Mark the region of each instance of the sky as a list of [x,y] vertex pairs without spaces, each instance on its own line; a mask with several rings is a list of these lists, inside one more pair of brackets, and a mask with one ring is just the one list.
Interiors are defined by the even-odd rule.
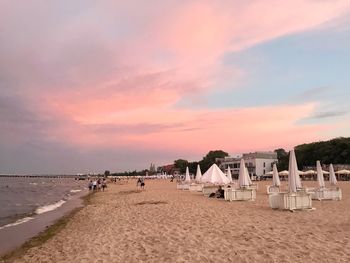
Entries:
[[166,0],[134,1],[110,0],[100,1],[78,0],[45,1],[41,0],[0,0],[0,173],[76,173],[139,170],[149,168],[152,162],[157,166],[169,164],[180,158],[198,162],[210,150],[223,150],[232,155],[256,151],[269,151],[279,148],[290,149],[299,144],[350,136],[350,77],[350,0],[228,0],[222,1],[200,0]]

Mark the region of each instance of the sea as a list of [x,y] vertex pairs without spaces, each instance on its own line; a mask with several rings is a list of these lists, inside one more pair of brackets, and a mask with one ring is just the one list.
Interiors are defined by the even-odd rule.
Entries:
[[87,191],[88,180],[76,180],[73,178],[48,178],[42,177],[38,178],[34,177],[0,177],[0,230],[25,223],[40,215],[57,209],[83,191]]

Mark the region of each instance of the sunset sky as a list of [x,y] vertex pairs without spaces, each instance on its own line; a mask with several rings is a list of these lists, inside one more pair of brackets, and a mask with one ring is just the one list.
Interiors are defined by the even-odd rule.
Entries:
[[32,1],[0,0],[0,173],[64,173],[136,170],[149,168],[151,162],[157,166],[172,163],[176,159],[200,160],[209,150],[221,149],[231,154],[280,148],[290,149],[299,144],[350,135],[350,0],[248,0],[217,1],[176,0],[124,1],[120,0],[90,1],[86,0]]

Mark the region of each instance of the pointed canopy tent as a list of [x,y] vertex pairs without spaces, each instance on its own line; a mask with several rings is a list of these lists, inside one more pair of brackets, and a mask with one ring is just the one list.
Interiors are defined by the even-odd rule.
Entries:
[[329,168],[330,172],[330,178],[329,178],[331,186],[333,186],[337,185],[337,180],[335,174],[334,169],[332,164],[331,163]]
[[230,166],[228,166],[227,174],[227,178],[228,178],[230,183],[232,183],[232,176]]
[[239,187],[246,187],[250,185],[251,185],[249,176],[246,169],[244,159],[242,158],[240,162],[240,166],[239,173],[238,181]]
[[279,187],[281,185],[279,177],[277,168],[276,164],[273,164],[273,185]]
[[198,163],[197,168],[197,170],[195,180],[196,182],[200,182],[202,177],[201,168],[200,170],[200,166]]
[[322,168],[320,162],[321,161],[317,161],[316,163],[317,171],[317,180],[320,188],[324,188],[325,186],[323,174]]
[[185,182],[189,183],[191,181],[189,172],[189,168],[187,166],[186,169],[186,173],[185,178]]
[[222,184],[226,184],[230,183],[228,178],[226,176],[220,169],[216,164],[213,164],[203,175],[201,178],[201,182],[203,183]]
[[301,182],[297,165],[294,149],[290,151],[289,162],[289,173],[288,178],[289,192],[296,192],[297,190],[297,188],[301,188]]

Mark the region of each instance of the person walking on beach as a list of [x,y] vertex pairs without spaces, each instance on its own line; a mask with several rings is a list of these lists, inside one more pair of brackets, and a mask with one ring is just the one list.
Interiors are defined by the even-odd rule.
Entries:
[[106,187],[107,189],[107,184],[105,178],[104,178],[102,182],[102,189],[104,192]]
[[144,190],[145,184],[144,179],[142,177],[140,185],[142,190],[143,188]]
[[137,183],[137,189],[140,185],[141,188],[141,182],[142,182],[141,178],[138,178]]

